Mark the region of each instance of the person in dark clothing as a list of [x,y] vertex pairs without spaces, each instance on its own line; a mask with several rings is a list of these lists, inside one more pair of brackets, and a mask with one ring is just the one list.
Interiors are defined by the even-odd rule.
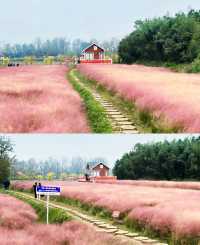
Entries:
[[35,182],[35,184],[33,186],[34,195],[37,200],[37,185],[38,187],[37,182]]
[[[38,187],[42,187],[42,184],[40,183],[39,182]],[[44,195],[39,195],[42,197],[44,197]]]
[[90,168],[89,164],[87,164],[86,169],[85,178],[88,183],[90,180]]
[[10,186],[10,181],[8,179],[3,182],[4,188],[6,190],[8,190]]

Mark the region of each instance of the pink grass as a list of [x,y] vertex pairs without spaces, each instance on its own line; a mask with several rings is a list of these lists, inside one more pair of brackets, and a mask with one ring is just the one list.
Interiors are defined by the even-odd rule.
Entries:
[[0,227],[5,227],[11,229],[20,229],[26,227],[26,226],[31,224],[37,220],[37,216],[34,210],[28,205],[23,202],[12,197],[6,195],[0,194]]
[[109,89],[116,92],[123,97],[131,101],[135,102],[140,109],[146,109],[152,111],[157,117],[162,116],[167,126],[174,126],[179,125],[183,127],[185,132],[200,132],[200,98],[199,94],[200,88],[200,74],[188,74],[171,72],[167,69],[161,68],[147,67],[140,65],[100,65],[102,64],[95,65],[79,65],[79,70],[84,74],[90,78],[98,81]]
[[[152,186],[153,182],[150,182],[149,187],[146,182],[137,185],[129,184],[109,184],[91,183],[65,182],[53,182],[51,184],[60,185],[62,190],[62,196],[74,199],[96,206],[105,208],[111,211],[119,211],[123,213],[127,212],[130,220],[135,220],[144,225],[159,231],[161,233],[165,233],[168,231],[172,233],[177,237],[184,237],[182,236],[194,237],[200,235],[200,191],[190,189],[184,182],[182,188],[170,187],[164,182],[157,182],[156,188]],[[31,188],[32,182],[15,182],[14,184],[16,188],[20,188],[21,186],[26,189]],[[166,187],[159,187],[158,183],[162,186]],[[188,189],[184,189],[185,184]],[[50,184],[47,182],[44,184]],[[199,186],[198,182],[196,185]]]
[[91,244],[96,245],[123,245],[128,244],[110,235],[100,233],[94,230],[93,226],[80,223],[76,221],[72,221],[59,225],[44,225],[40,224],[27,226],[26,229],[20,230],[12,230],[4,229],[0,228],[0,240],[2,245],[11,245],[15,244],[23,245],[27,245],[27,240],[29,245],[47,245],[45,244],[54,245],[58,244],[77,245],[87,245]]
[[30,206],[15,198],[6,195],[0,194],[0,245],[27,245],[25,244],[33,245],[37,244],[39,245],[43,245],[47,244],[52,245],[58,244],[81,245],[86,245],[90,244],[99,245],[123,245],[124,243],[117,239],[109,235],[100,233],[95,231],[93,226],[84,224],[77,221],[72,221],[65,223],[61,225],[52,225],[36,224],[37,215],[36,215],[34,210]]
[[1,68],[0,70],[0,132],[5,133],[20,133],[24,132],[45,133],[82,133],[89,132],[89,128],[87,122],[82,101],[78,94],[74,91],[72,87],[66,79],[67,67],[60,65],[45,66],[41,65],[35,65],[31,66],[24,66],[13,68]]

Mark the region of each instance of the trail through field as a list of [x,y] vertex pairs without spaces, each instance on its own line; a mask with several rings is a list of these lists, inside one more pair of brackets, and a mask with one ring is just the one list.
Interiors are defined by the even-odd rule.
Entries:
[[90,87],[85,84],[78,78],[74,72],[74,70],[72,70],[71,73],[74,79],[85,88],[91,92],[94,98],[97,102],[99,102],[106,112],[112,124],[113,132],[114,133],[134,134],[138,134],[139,133],[132,121],[121,111],[113,105],[113,103],[107,99],[103,97],[102,96],[96,89]]
[[140,65],[99,65],[78,65],[78,70],[89,78],[97,81],[109,90],[113,91],[126,99],[135,103],[137,107],[143,110],[148,110],[153,113],[157,118],[162,117],[166,125],[167,126],[180,127],[181,131],[193,133],[200,131],[200,97],[199,93],[200,89],[200,74],[194,74],[176,73],[164,68],[147,67]]
[[[200,199],[199,190],[193,190],[194,186],[187,186],[187,182],[183,182],[182,188],[176,188],[179,186],[172,183],[171,187],[163,183],[158,182],[157,186],[151,185],[154,183],[138,183],[138,185],[131,182],[119,184],[119,183],[108,184],[94,183],[68,182],[62,181],[56,181],[52,182],[43,182],[44,185],[52,185],[60,186],[62,190],[61,197],[67,200],[77,200],[81,203],[89,205],[89,207],[93,207],[102,208],[103,210],[107,210],[112,214],[115,210],[125,215],[122,221],[125,224],[135,224],[135,222],[141,224],[144,229],[148,228],[154,231],[162,237],[167,235],[170,244],[180,244],[178,242],[187,238],[188,244],[198,244],[194,241],[199,241],[200,221],[200,210],[199,205]],[[12,183],[13,188],[20,190],[30,190],[32,187],[32,181],[16,181]],[[185,185],[187,189],[184,188]]]
[[[132,233],[122,229],[110,224],[109,223],[93,217],[87,214],[81,212],[81,211],[70,206],[70,207],[65,204],[59,204],[55,202],[51,202],[49,205],[54,208],[62,209],[75,219],[81,222],[91,225],[98,232],[110,234],[116,237],[120,242],[120,244],[125,243],[123,244],[132,245],[146,245],[144,244],[151,245],[166,245],[155,240],[147,238],[148,237],[143,237],[136,233]],[[36,202],[40,202],[45,204],[46,202],[42,200],[35,200],[35,199],[32,195],[19,192],[16,192],[10,191],[10,193],[14,193],[15,195],[20,196],[28,200],[33,198]]]
[[67,67],[63,65],[30,65],[32,66],[10,67],[0,69],[0,132],[3,133],[86,133],[90,131],[85,113],[84,105],[78,93],[74,91],[71,85],[66,78]]
[[37,201],[30,196],[24,197],[20,196],[13,192],[4,192],[0,191],[0,245],[12,245],[14,244],[27,245],[27,240],[29,244],[46,245],[46,244],[53,245],[59,244],[78,245],[125,245],[133,245],[126,240],[119,238],[107,233],[98,232],[92,224],[83,222],[75,217],[73,217],[64,210],[57,207],[50,207],[50,225],[45,224],[45,208],[44,202]]

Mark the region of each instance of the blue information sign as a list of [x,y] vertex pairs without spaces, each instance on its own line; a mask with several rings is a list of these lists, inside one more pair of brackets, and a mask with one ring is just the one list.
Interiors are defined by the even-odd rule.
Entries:
[[37,186],[37,193],[40,194],[47,194],[51,195],[56,194],[60,194],[61,190],[61,188],[59,187],[42,186]]
[[61,188],[59,187],[43,186],[37,186],[36,191],[38,200],[40,200],[40,197],[43,196],[43,195],[47,197],[47,214],[46,216],[47,220],[47,224],[49,224],[49,202],[50,196],[59,196],[61,192]]

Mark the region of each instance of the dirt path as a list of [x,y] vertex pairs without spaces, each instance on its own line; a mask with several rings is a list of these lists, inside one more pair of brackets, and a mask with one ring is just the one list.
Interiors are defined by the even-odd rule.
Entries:
[[82,86],[91,92],[91,93],[96,101],[100,103],[101,105],[105,110],[111,122],[113,129],[113,133],[135,134],[136,134],[140,133],[139,132],[136,127],[133,123],[124,113],[114,106],[112,102],[102,96],[98,91],[86,85],[76,76],[75,71],[76,70],[72,70],[71,73],[71,75],[75,80],[77,82]]
[[[103,221],[98,218],[95,217],[95,218],[90,215],[82,213],[81,211],[74,208],[70,207],[65,204],[59,204],[55,202],[51,202],[50,205],[51,207],[61,209],[65,211],[69,214],[75,219],[88,224],[92,225],[96,231],[104,233],[108,233],[113,235],[120,239],[120,241],[123,241],[131,245],[145,245],[143,244],[152,245],[166,245],[168,244],[158,242],[158,241],[141,236],[137,233],[132,233],[126,230],[124,230],[118,227],[119,226],[112,225],[107,222]],[[38,202],[46,204],[46,201],[40,200],[35,200],[35,198],[30,194],[26,194],[19,192],[10,191],[11,194],[16,194],[20,197],[27,199],[32,199]]]

